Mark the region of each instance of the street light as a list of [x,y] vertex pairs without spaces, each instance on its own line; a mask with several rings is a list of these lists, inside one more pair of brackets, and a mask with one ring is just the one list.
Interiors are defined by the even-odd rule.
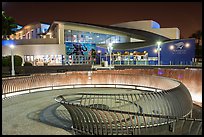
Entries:
[[110,55],[110,68],[109,68],[111,71],[111,63],[112,59],[111,56],[113,48],[112,45],[114,44],[110,43],[109,43],[107,48]]
[[10,45],[11,51],[11,56],[12,68],[11,72],[12,76],[15,76],[14,64],[14,60],[13,49],[16,47],[14,45]]
[[160,41],[157,42],[157,47],[158,59],[158,65],[160,65],[160,55],[161,47],[160,46],[162,42]]
[[[169,48],[170,50],[174,52],[175,45],[174,47],[174,45],[170,45]],[[169,64],[172,65],[172,62],[171,59]]]

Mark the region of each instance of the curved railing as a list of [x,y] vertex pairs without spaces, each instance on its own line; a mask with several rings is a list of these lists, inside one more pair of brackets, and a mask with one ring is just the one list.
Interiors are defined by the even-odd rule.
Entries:
[[65,95],[56,97],[56,101],[62,104],[69,112],[71,116],[73,125],[73,129],[77,134],[100,135],[149,135],[153,134],[157,135],[162,134],[202,134],[202,119],[196,119],[184,117],[180,117],[158,114],[151,114],[141,113],[140,109],[142,109],[145,104],[138,103],[139,99],[135,102],[130,102],[139,94],[101,94],[80,93],[76,94],[69,95],[65,100]]
[[[128,93],[115,96],[114,95],[115,103],[111,103],[114,107],[104,103],[103,101],[97,105],[84,103],[84,97],[87,96],[88,102],[96,101],[95,97],[103,96],[102,99],[110,103],[113,95],[101,95],[83,94],[83,96],[80,104],[74,102],[70,103],[62,98],[57,101],[64,105],[70,113],[74,122],[73,129],[79,133],[90,134],[144,134],[147,132],[140,132],[140,127],[144,127],[146,131],[146,128],[163,125],[174,125],[175,121],[189,117],[191,114],[193,105],[191,96],[187,88],[180,82],[173,79],[155,76],[145,75],[123,74],[111,71],[97,71],[95,72],[73,72],[50,74],[41,74],[24,77],[8,78],[2,79],[2,93],[5,98],[9,94],[21,92],[27,93],[37,91],[37,89],[47,90],[50,89],[69,88],[92,87],[101,87],[130,88],[134,90],[140,90],[147,91],[139,94],[130,94]],[[82,114],[87,115],[81,118],[76,118],[76,114]],[[108,111],[98,106],[108,106]],[[117,102],[121,102],[120,105],[123,103],[122,107],[117,106]],[[143,122],[139,122],[140,119],[143,119]],[[199,130],[195,133],[200,133],[200,127]],[[96,132],[92,132],[97,128]],[[157,124],[154,124],[155,120]],[[91,126],[88,124],[94,124]],[[193,127],[192,123],[190,127]],[[101,126],[99,131],[99,125]],[[97,100],[100,102],[101,99]],[[110,118],[112,118],[112,122]]]

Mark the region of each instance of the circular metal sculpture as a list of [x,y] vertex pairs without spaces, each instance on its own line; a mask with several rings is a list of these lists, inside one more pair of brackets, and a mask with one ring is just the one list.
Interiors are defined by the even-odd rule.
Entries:
[[[110,81],[107,79],[103,81],[102,78],[107,77],[107,75],[94,74],[88,79],[95,79],[90,85],[88,86],[97,87],[104,87],[127,88],[132,88],[131,93],[116,94],[112,93],[106,94],[101,93],[99,94],[91,93],[87,93],[73,94],[74,100],[67,99],[62,95],[56,97],[56,101],[61,103],[69,112],[73,121],[73,129],[75,133],[84,134],[93,134],[98,135],[111,134],[127,134],[125,135],[134,134],[148,134],[149,128],[153,129],[151,128],[162,126],[166,126],[171,129],[169,130],[174,132],[175,128],[175,122],[186,118],[191,117],[192,109],[193,105],[191,96],[189,92],[185,86],[181,82],[171,79],[162,77],[145,75],[134,75],[135,80],[134,84],[123,84],[118,81],[129,81],[128,77],[130,78],[134,77],[130,75],[121,74],[123,75],[108,74]],[[164,133],[160,130],[155,130],[155,134]],[[78,87],[83,87],[86,85],[78,85]],[[97,82],[101,80],[101,83]],[[98,80],[96,78],[97,76]]]

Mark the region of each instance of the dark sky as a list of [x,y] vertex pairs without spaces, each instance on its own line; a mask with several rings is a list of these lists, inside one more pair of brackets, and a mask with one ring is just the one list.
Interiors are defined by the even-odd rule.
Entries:
[[51,23],[54,21],[73,21],[85,23],[99,24],[104,25],[109,25],[128,21],[147,20],[153,20],[159,23],[161,27],[167,28],[176,27],[180,29],[181,33],[181,37],[186,38],[198,30],[202,30],[202,2],[94,2],[45,2],[2,2],[2,8],[6,13],[7,15],[11,16],[21,25],[25,25],[34,22],[44,22]]

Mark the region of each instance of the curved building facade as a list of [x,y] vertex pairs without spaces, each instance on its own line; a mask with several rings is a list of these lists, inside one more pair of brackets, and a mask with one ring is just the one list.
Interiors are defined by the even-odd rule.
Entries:
[[[146,65],[158,64],[158,59],[162,65],[175,64],[189,65],[192,64],[195,54],[195,39],[180,39],[180,32],[178,28],[160,28],[160,26],[157,22],[150,20],[145,21],[136,21],[117,24],[110,26],[71,22],[54,21],[51,25],[43,23],[32,23],[25,26],[16,32],[16,35],[10,35],[11,40],[2,41],[2,55],[5,56],[10,54],[9,44],[17,45],[15,47],[14,54],[22,56],[24,62],[30,62],[34,65],[40,65],[46,62],[50,65],[73,64],[88,64],[92,58],[95,58],[94,62],[99,63],[103,61],[108,61],[110,64],[109,53],[106,47],[111,43],[113,48],[111,64],[126,64],[126,59],[130,63],[136,64],[143,61]],[[156,44],[159,40],[161,44],[159,49],[157,44]],[[96,56],[92,56],[92,51],[96,51]],[[159,59],[158,54],[159,50],[161,54]]]

